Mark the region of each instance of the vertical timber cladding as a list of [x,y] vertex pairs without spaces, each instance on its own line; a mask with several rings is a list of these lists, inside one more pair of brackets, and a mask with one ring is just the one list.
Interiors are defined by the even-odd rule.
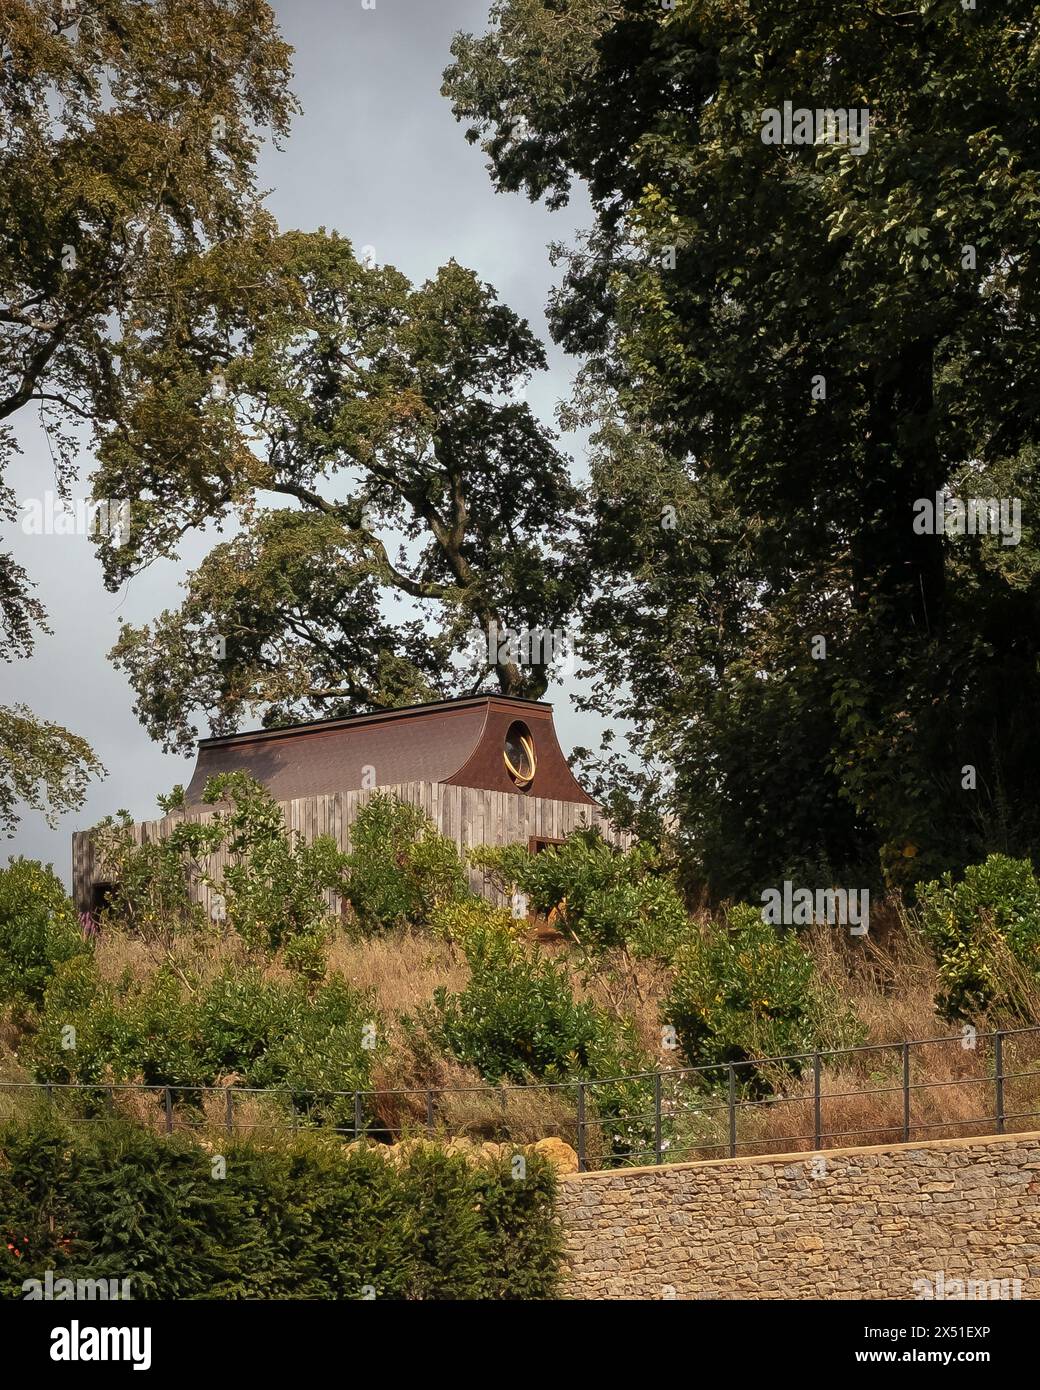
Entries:
[[[504,792],[426,782],[412,782],[368,790],[356,790],[279,802],[286,825],[309,841],[321,834],[331,835],[343,851],[351,850],[350,827],[360,807],[378,793],[392,794],[423,809],[443,835],[455,841],[462,854],[480,844],[527,843],[532,836],[561,838],[581,826],[597,825],[606,838],[624,848],[632,842],[630,834],[615,830],[595,805],[528,797]],[[73,895],[78,911],[90,909],[93,885],[105,878],[98,866],[88,830],[73,834]],[[133,836],[138,844],[165,838],[181,820],[208,822],[214,813],[191,808],[181,815],[136,823]],[[472,890],[496,902],[501,900],[481,870],[469,868]],[[209,870],[219,882],[227,858],[222,852],[212,860]],[[212,894],[203,887],[198,897],[209,910]],[[330,906],[338,911],[339,900],[330,894]]]
[[[615,832],[569,768],[555,732],[550,704],[485,694],[424,705],[206,739],[199,743],[196,767],[185,792],[185,809],[178,816],[140,823],[133,828],[138,844],[166,837],[179,818],[207,821],[213,810],[202,800],[206,784],[218,773],[245,772],[265,786],[281,809],[288,829],[309,841],[321,834],[330,834],[344,851],[350,849],[350,827],[359,810],[377,791],[391,792],[421,808],[443,835],[455,842],[462,854],[480,844],[528,843],[532,838],[561,839],[579,826],[597,825],[612,842],[627,847],[632,837]],[[96,863],[88,832],[73,837],[73,892],[80,911],[91,908],[93,884],[105,880]],[[496,901],[499,896],[478,869],[468,871],[473,890]],[[209,872],[219,882],[224,855],[216,855]],[[210,890],[202,889],[199,897],[210,907]]]

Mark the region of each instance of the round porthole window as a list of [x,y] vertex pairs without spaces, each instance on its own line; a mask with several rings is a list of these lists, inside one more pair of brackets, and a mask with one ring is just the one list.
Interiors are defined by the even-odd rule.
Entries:
[[504,763],[509,774],[516,786],[522,789],[528,787],[534,777],[536,769],[536,758],[533,740],[529,728],[522,722],[516,721],[510,727],[506,735],[503,751]]

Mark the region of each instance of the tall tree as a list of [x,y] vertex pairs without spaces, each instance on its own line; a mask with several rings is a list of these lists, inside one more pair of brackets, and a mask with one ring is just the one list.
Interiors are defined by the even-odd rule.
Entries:
[[[163,301],[124,360],[121,382],[132,399],[102,445],[98,489],[128,485],[134,499],[129,540],[101,542],[111,587],[160,554],[171,554],[185,531],[207,520],[240,527],[187,578],[185,603],[142,629],[125,628],[113,656],[129,673],[146,727],[170,747],[191,748],[200,711],[220,730],[234,729],[245,712],[271,723],[394,705],[493,685],[507,694],[539,697],[560,652],[551,635],[563,629],[581,581],[568,544],[578,497],[556,443],[519,396],[528,375],[545,366],[544,351],[529,329],[475,275],[452,262],[418,288],[393,268],[363,265],[345,239],[324,232],[284,234],[257,249],[237,242],[200,258],[182,300]],[[181,321],[203,323],[159,387],[168,336]]]
[[[295,103],[288,91],[289,51],[264,0],[5,0],[0,10],[0,512],[13,520],[17,501],[3,477],[17,446],[14,423],[32,411],[49,431],[61,489],[71,488],[79,449],[124,426],[124,413],[139,408],[155,384],[139,375],[132,392],[122,374],[125,341],[172,294],[184,267],[210,245],[271,230],[254,186],[254,163],[263,126],[283,136]],[[0,776],[0,823],[11,826],[19,798],[63,808],[81,801],[86,776],[100,767],[84,741],[19,709],[0,711],[6,757]],[[28,575],[9,555],[0,554],[0,620],[7,659],[28,654],[46,618]],[[184,321],[181,342],[169,338],[163,370],[174,371],[177,353],[199,325]],[[110,477],[114,500],[128,497],[120,479]]]
[[[1040,153],[1036,142],[1040,38],[1035,7],[1023,1],[966,9],[956,0],[791,9],[744,0],[500,0],[485,36],[458,35],[444,90],[488,155],[496,184],[560,206],[575,178],[586,181],[596,216],[589,238],[566,253],[568,273],[552,315],[557,340],[587,356],[584,397],[605,421],[625,423],[602,426],[598,490],[608,497],[626,452],[643,459],[649,517],[685,498],[699,530],[601,525],[589,539],[594,558],[634,577],[631,602],[599,605],[599,645],[633,654],[616,674],[629,683],[630,703],[675,762],[675,810],[698,835],[702,869],[717,891],[746,891],[801,864],[844,871],[874,857],[895,881],[962,861],[984,847],[1032,848],[1040,831],[1039,755],[1028,725],[1040,688],[1035,498],[1040,342],[1037,325]],[[1025,517],[1021,541],[915,530],[916,504],[947,488],[960,497],[1020,498]],[[771,128],[786,105],[812,113],[805,142],[770,143]],[[825,111],[869,114],[859,143],[812,124]],[[678,470],[670,494],[653,488],[662,455]],[[648,635],[646,616],[679,637],[678,649]]]

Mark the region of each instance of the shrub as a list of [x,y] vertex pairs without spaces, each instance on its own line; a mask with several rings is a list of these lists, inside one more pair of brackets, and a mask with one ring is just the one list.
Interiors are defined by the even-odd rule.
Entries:
[[37,862],[20,858],[10,860],[8,868],[0,869],[0,1000],[37,1006],[42,1003],[45,988],[57,965],[90,952],[80,929],[74,906],[51,869]]
[[[221,774],[208,780],[201,799],[208,805],[228,804],[229,809],[217,809],[208,822],[184,820],[175,825],[166,839],[138,845],[128,813],[103,821],[93,832],[101,869],[117,885],[110,895],[105,919],[121,929],[170,949],[176,936],[209,928],[207,918],[197,899],[199,888],[207,886],[223,900],[225,920],[250,948],[270,952],[302,942],[288,960],[302,963],[306,973],[315,973],[331,929],[330,892],[339,890],[346,858],[330,837],[317,837],[310,843],[286,828],[281,809],[261,783],[241,772]],[[183,795],[179,788],[161,803],[167,812],[183,807]],[[217,853],[227,860],[219,882],[209,867]]]
[[540,1156],[525,1155],[525,1174],[520,1181],[515,1177],[511,1159],[507,1156],[472,1168],[471,1179],[482,1220],[482,1284],[486,1297],[512,1301],[537,1301],[553,1296],[560,1242],[555,1203],[556,1173]]
[[0,1297],[21,1298],[24,1279],[42,1279],[48,1268],[63,1278],[129,1278],[134,1299],[362,1299],[372,1291],[380,1299],[541,1299],[553,1297],[558,1283],[559,1240],[554,1211],[555,1173],[539,1154],[526,1155],[526,1176],[515,1181],[507,1161],[473,1167],[461,1156],[419,1147],[397,1166],[372,1149],[346,1150],[340,1143],[312,1135],[266,1135],[262,1143],[221,1137],[227,1176],[214,1182],[211,1151],[183,1135],[163,1137],[118,1121],[68,1128],[42,1113],[0,1129]]
[[[723,1064],[853,1045],[860,1037],[851,1010],[829,994],[815,978],[813,960],[794,931],[765,924],[759,910],[745,904],[732,909],[724,923],[716,923],[678,949],[675,960],[676,978],[663,1010],[663,1021],[674,1026],[683,1055],[690,1066],[711,1068],[704,1078],[708,1084],[718,1084],[728,1076]],[[768,1083],[760,1070],[741,1066],[736,1077],[754,1090],[768,1089]],[[788,1065],[796,1075],[802,1068],[797,1061]]]
[[[506,929],[493,925],[472,931],[462,944],[472,975],[464,991],[452,994],[442,987],[435,990],[433,1003],[407,1024],[414,1046],[425,1044],[475,1068],[490,1083],[535,1081],[556,1082],[580,1079],[617,1078],[650,1070],[651,1065],[640,1050],[631,1024],[619,1024],[595,1004],[576,1001],[564,966],[532,951]],[[589,1123],[602,1123],[607,1146],[618,1156],[646,1150],[651,1141],[652,1083],[648,1077],[589,1087]]]
[[470,896],[464,867],[453,842],[438,833],[422,810],[391,795],[379,793],[361,808],[351,830],[352,850],[346,861],[348,876],[344,895],[363,934],[381,933],[396,927],[427,927],[433,913],[444,904],[462,902]]
[[[374,1003],[336,975],[312,991],[301,981],[267,980],[257,969],[228,967],[210,981],[196,985],[194,993],[166,966],[143,984],[126,979],[116,986],[100,979],[89,960],[72,962],[59,971],[49,987],[39,1030],[27,1049],[38,1079],[51,1082],[118,1083],[139,1080],[148,1085],[182,1088],[212,1086],[231,1076],[250,1087],[285,1089],[289,1100],[316,1120],[353,1126],[353,1099],[333,1097],[326,1093],[368,1089],[372,1061],[381,1046]],[[69,1024],[74,1030],[74,1047],[67,1046]]]
[[429,925],[433,932],[449,941],[463,946],[472,935],[494,930],[519,937],[525,936],[529,925],[525,919],[516,919],[505,909],[496,907],[484,899],[475,895],[466,898],[438,903],[430,913]]
[[113,883],[101,918],[105,925],[116,925],[121,931],[169,949],[177,936],[199,932],[208,926],[205,912],[193,896],[203,878],[203,868],[191,854],[167,840],[138,843],[135,835],[133,818],[123,809],[114,817],[106,817],[91,833],[99,872]]
[[205,804],[230,803],[231,810],[218,812],[209,824],[177,827],[174,843],[186,843],[191,836],[196,847],[224,851],[229,858],[219,884],[214,883],[224,900],[228,921],[248,945],[271,952],[298,940],[320,941],[328,937],[331,912],[327,894],[339,890],[347,859],[330,836],[317,836],[310,842],[286,828],[281,809],[261,783],[241,772],[218,775],[208,781],[202,797]]
[[935,1003],[942,1016],[956,1020],[973,1017],[996,1006],[1027,1022],[1034,1022],[1029,1002],[1022,998],[1015,963],[1034,979],[1040,979],[1040,884],[1029,861],[991,854],[983,863],[967,867],[961,882],[954,884],[951,874],[919,886],[917,893],[922,929],[937,959],[940,988]]
[[205,1079],[197,1061],[198,1039],[179,981],[164,969],[143,985],[126,978],[117,986],[101,979],[91,958],[78,958],[59,968],[48,986],[38,1030],[25,1049],[25,1059],[33,1067],[38,1080],[59,1083],[125,1082],[139,1079],[148,1084],[202,1085]]
[[615,850],[594,828],[575,831],[561,844],[533,854],[524,846],[480,847],[470,852],[471,862],[491,872],[504,890],[518,888],[527,895],[532,909],[549,917],[561,931],[583,946],[595,950],[627,945],[642,954],[669,954],[674,939],[688,928],[688,918],[680,892],[671,876],[662,872],[659,854],[649,845],[639,844],[626,851]]
[[462,946],[472,974],[464,991],[450,994],[443,986],[435,990],[433,1005],[420,1014],[438,1045],[459,1061],[475,1066],[487,1081],[498,1082],[586,1075],[618,1059],[618,1030],[610,1018],[593,1004],[576,1002],[564,966],[532,951],[507,931],[493,926],[471,932]]

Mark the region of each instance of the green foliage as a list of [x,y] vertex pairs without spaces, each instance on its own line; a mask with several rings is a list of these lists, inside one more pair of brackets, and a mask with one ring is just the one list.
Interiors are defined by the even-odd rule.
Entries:
[[266,1135],[258,1142],[221,1137],[227,1176],[213,1179],[211,1152],[183,1136],[164,1137],[114,1121],[66,1129],[44,1113],[0,1130],[0,1298],[23,1298],[22,1282],[53,1269],[56,1278],[128,1278],[133,1299],[364,1299],[374,1290],[377,1299],[546,1299],[556,1292],[560,1244],[555,1221],[555,1175],[551,1165],[535,1153],[526,1155],[526,1177],[514,1181],[507,1162],[470,1167],[463,1157],[417,1148],[398,1166],[371,1149],[348,1152],[338,1143],[313,1136]]
[[103,925],[169,948],[177,936],[204,931],[208,925],[205,911],[194,896],[204,880],[204,867],[171,838],[139,843],[135,835],[133,817],[123,809],[114,816],[105,817],[91,832],[98,873],[113,885],[102,913]]
[[[209,924],[197,898],[200,887],[207,887],[223,901],[224,918],[250,948],[268,954],[292,946],[288,959],[313,978],[323,973],[322,950],[331,930],[331,911],[325,895],[340,888],[346,859],[329,836],[319,836],[310,842],[286,828],[281,809],[261,783],[241,772],[211,777],[203,792],[204,804],[230,807],[216,810],[208,822],[181,820],[165,839],[137,844],[128,813],[103,821],[93,834],[100,868],[117,886],[108,899],[107,920],[122,930],[170,948],[176,935],[204,930]],[[209,870],[213,855],[226,856],[219,881]],[[179,809],[180,797],[163,799],[169,810]]]
[[[590,429],[592,486],[584,541],[594,593],[584,612],[585,663],[594,674],[593,707],[634,722],[645,754],[675,772],[660,800],[679,825],[691,872],[718,898],[754,897],[764,883],[825,868],[828,881],[917,882],[1000,850],[1030,854],[1040,833],[1040,749],[1033,728],[1040,687],[1037,467],[1040,340],[1033,330],[1040,279],[1040,154],[1035,137],[1040,50],[1031,41],[1034,0],[978,5],[765,7],[743,0],[493,0],[486,32],[456,35],[444,88],[469,139],[484,150],[495,185],[561,207],[576,184],[592,199],[592,227],[575,246],[555,249],[567,270],[548,310],[554,340],[586,362],[567,422]],[[947,488],[957,497],[1022,499],[1021,540],[915,530],[915,505]],[[821,138],[783,147],[763,142],[763,114],[793,106],[869,111],[869,150]]]
[[518,888],[527,894],[531,908],[548,916],[560,930],[587,949],[599,950],[616,946],[630,946],[639,954],[669,955],[672,943],[687,928],[688,918],[679,890],[670,876],[662,872],[659,853],[649,845],[638,844],[625,852],[608,845],[596,829],[574,831],[564,842],[533,855],[525,846],[481,847],[470,852],[471,863],[493,871],[501,886]]
[[[18,449],[17,420],[38,417],[47,432],[59,490],[67,493],[83,454],[113,430],[144,454],[184,448],[207,473],[188,433],[174,443],[152,403],[196,371],[207,377],[224,359],[224,344],[209,335],[207,314],[187,291],[193,259],[205,245],[269,236],[269,222],[254,185],[254,165],[263,126],[284,135],[294,103],[287,90],[289,53],[263,0],[201,5],[197,0],[114,0],[57,9],[47,0],[10,0],[3,12],[4,83],[0,87],[0,225],[4,227],[0,260],[0,511],[14,516],[6,466]],[[102,768],[83,739],[18,707],[0,710],[0,829],[12,826],[20,802],[55,814],[81,804],[87,778]],[[0,555],[0,649],[7,654],[27,655],[47,617],[26,573],[7,553]],[[115,500],[162,493],[162,483],[131,489],[115,478],[111,489],[94,487],[92,496]]]
[[[815,978],[812,958],[795,931],[766,924],[757,909],[745,904],[732,909],[724,923],[714,924],[677,951],[675,981],[661,1013],[665,1022],[675,1027],[685,1061],[691,1066],[712,1068],[704,1074],[707,1083],[721,1083],[727,1074],[723,1064],[853,1045],[861,1039],[851,1010],[826,992]],[[768,1089],[768,1081],[756,1067],[738,1067],[736,1074],[737,1085],[751,1089]],[[802,1063],[786,1064],[798,1075]]]
[[42,1003],[47,983],[60,963],[90,953],[82,934],[74,907],[53,871],[34,861],[19,858],[10,860],[8,867],[0,870],[0,1003],[16,1001],[35,1006]]
[[[104,769],[86,742],[63,727],[37,718],[23,705],[11,707],[0,706],[0,831],[13,833],[20,805],[44,812],[48,823],[53,826],[58,815],[82,805],[90,776],[104,774]],[[8,559],[4,555],[0,560],[0,632],[5,618],[3,582]]]
[[556,1174],[541,1156],[526,1153],[524,1178],[517,1179],[509,1155],[482,1164],[472,1170],[471,1180],[476,1190],[484,1235],[483,1274],[487,1287],[498,1291],[493,1296],[508,1301],[534,1301],[550,1297],[555,1288],[555,1272],[561,1247],[555,1198]]
[[[258,968],[228,965],[215,977],[189,985],[166,966],[142,984],[128,977],[115,986],[100,978],[90,958],[80,958],[58,968],[48,988],[39,1028],[26,1049],[38,1079],[55,1082],[140,1082],[153,1086],[206,1087],[234,1078],[242,1086],[284,1088],[287,1101],[317,1121],[353,1125],[353,1099],[334,1099],[327,1093],[369,1088],[371,1062],[382,1046],[373,1002],[336,975],[312,990],[305,981],[266,979]],[[376,1046],[364,1045],[368,1035]]]
[[[511,393],[545,363],[544,351],[527,324],[499,301],[493,288],[452,260],[419,286],[391,266],[366,266],[345,238],[321,231],[289,232],[252,247],[220,247],[197,258],[185,312],[210,311],[213,337],[224,346],[225,395],[214,396],[212,371],[192,370],[156,392],[147,421],[150,436],[161,421],[170,444],[143,452],[132,431],[107,438],[96,486],[102,496],[116,486],[135,497],[133,549],[101,546],[109,583],[118,584],[136,563],[164,552],[183,527],[209,520],[239,525],[233,539],[219,543],[187,579],[184,604],[141,627],[124,626],[113,655],[136,691],[140,716],[154,737],[188,750],[195,740],[194,711],[208,710],[211,722],[232,728],[247,711],[263,705],[267,724],[400,705],[477,689],[489,680],[507,693],[540,696],[549,681],[548,668],[489,658],[479,633],[562,627],[581,580],[572,558],[572,520],[579,496],[553,434]],[[386,613],[402,597],[417,608],[414,619],[393,622]],[[411,543],[392,556],[383,538],[398,532]],[[231,633],[218,658],[212,638]]]
[[615,1025],[596,1005],[575,1002],[564,966],[536,952],[503,929],[491,926],[469,933],[462,946],[472,975],[463,992],[450,994],[443,986],[435,991],[433,1004],[421,1016],[442,1048],[458,1060],[476,1067],[484,1078],[492,1083],[607,1073],[621,1050]]
[[474,895],[463,898],[444,901],[436,905],[430,914],[429,925],[433,932],[456,944],[464,944],[471,934],[492,931],[500,931],[520,936],[525,935],[528,925],[526,920],[515,918],[504,908],[497,907],[484,898]]
[[327,940],[322,934],[315,932],[295,937],[284,946],[280,955],[281,962],[288,970],[306,980],[317,982],[324,978],[328,971],[327,950]]
[[218,811],[207,825],[183,823],[172,836],[174,848],[189,840],[197,851],[223,849],[229,858],[218,886],[231,924],[248,945],[272,952],[300,938],[320,939],[327,935],[330,912],[324,894],[339,888],[347,860],[330,836],[317,836],[311,842],[286,829],[281,809],[261,783],[243,773],[221,774],[209,780],[202,796],[205,804],[230,803],[230,811]]
[[[477,1069],[490,1083],[615,1078],[649,1070],[651,1065],[639,1047],[631,1024],[617,1022],[595,1004],[576,1001],[564,966],[526,946],[505,926],[491,922],[468,931],[462,944],[472,975],[463,991],[451,994],[443,986],[434,991],[434,1002],[405,1023],[414,1037]],[[596,1086],[588,1092],[589,1119],[603,1124],[608,1149],[620,1155],[647,1150],[651,1127],[646,1118],[653,1108],[651,1082],[641,1079]]]
[[388,794],[378,793],[361,809],[351,828],[351,852],[344,862],[348,873],[345,895],[360,931],[367,936],[398,927],[427,927],[438,908],[463,903],[471,896],[462,863],[454,843],[438,833],[421,809]]
[[1040,982],[1040,883],[1030,862],[996,854],[966,869],[962,880],[955,883],[951,874],[918,887],[921,926],[937,958],[940,988],[935,1005],[946,1018],[961,1019],[975,1017],[994,1007],[1012,1012],[1023,1022],[1035,1022],[1028,1002],[1020,997],[1021,981],[1015,963],[1035,982]]

